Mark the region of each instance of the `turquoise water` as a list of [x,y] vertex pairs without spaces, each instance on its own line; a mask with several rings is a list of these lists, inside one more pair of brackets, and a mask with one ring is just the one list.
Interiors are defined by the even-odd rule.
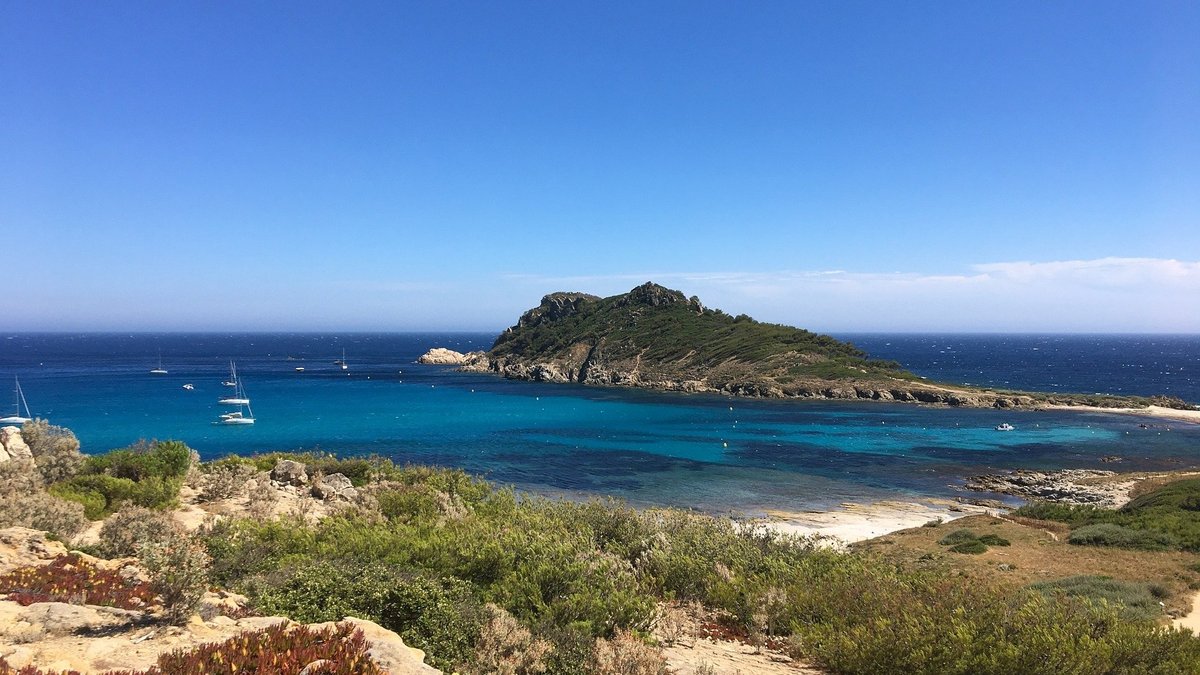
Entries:
[[[461,467],[504,483],[548,493],[614,495],[641,504],[691,506],[714,512],[820,508],[839,502],[915,496],[954,496],[965,475],[1007,468],[1097,467],[1131,469],[1168,468],[1200,463],[1200,427],[1161,423],[1125,416],[1072,413],[940,409],[901,404],[751,400],[514,382],[413,363],[418,355],[433,345],[465,349],[487,347],[491,335],[333,335],[14,336],[1,342],[0,378],[17,373],[34,413],[75,431],[88,452],[124,446],[141,438],[180,438],[207,457],[272,450],[319,449],[345,454],[376,453],[401,461]],[[236,359],[258,421],[254,426],[234,427],[211,424],[227,407],[218,404],[231,357]],[[168,376],[150,375],[161,349]],[[345,348],[349,371],[333,364]],[[1101,464],[1101,456],[1122,456],[1120,464]],[[1017,430],[999,433],[992,428],[1005,421]]]

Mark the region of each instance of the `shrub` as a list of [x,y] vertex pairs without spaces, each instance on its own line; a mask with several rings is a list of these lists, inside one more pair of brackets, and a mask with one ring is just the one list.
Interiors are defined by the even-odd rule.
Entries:
[[938,545],[949,546],[971,542],[979,539],[978,535],[970,529],[959,529],[948,534],[938,541]]
[[43,489],[43,483],[41,474],[32,460],[24,459],[11,459],[0,463],[0,499],[15,496],[23,496]]
[[166,541],[149,543],[139,547],[138,556],[142,566],[149,575],[151,587],[161,600],[164,620],[176,624],[185,623],[196,610],[207,588],[207,575],[210,559],[200,543],[182,535],[176,535]]
[[20,526],[45,531],[62,541],[68,541],[85,529],[88,523],[83,506],[41,491],[24,494],[15,494],[0,499],[0,527]]
[[89,520],[101,520],[106,514],[107,499],[105,495],[93,489],[68,483],[59,483],[49,487],[48,493],[66,501],[75,502],[83,508],[85,517]]
[[547,641],[533,638],[532,634],[505,610],[493,604],[488,604],[485,609],[488,618],[483,627],[470,664],[462,671],[468,675],[536,675],[546,671],[546,658],[553,649]]
[[988,546],[979,540],[971,540],[949,547],[949,551],[962,554],[982,554],[988,550]]
[[1164,615],[1159,601],[1169,596],[1169,591],[1163,596],[1164,588],[1144,583],[1119,581],[1112,578],[1103,576],[1082,575],[1058,580],[1034,583],[1030,588],[1048,595],[1061,595],[1084,598],[1094,601],[1106,601],[1119,607],[1122,615],[1127,620],[1154,620]]
[[209,470],[201,481],[200,500],[207,502],[230,498],[239,494],[245,486],[248,480],[254,477],[256,470],[254,466],[243,462],[225,462]]
[[145,608],[155,595],[148,585],[126,579],[117,571],[100,568],[87,561],[77,554],[73,553],[56,558],[48,564],[37,566],[19,568],[0,577],[0,593],[9,593],[9,599],[25,606],[37,602],[71,602],[114,607],[132,610]]
[[265,613],[285,614],[297,621],[311,622],[337,620],[349,615],[369,618],[400,634],[407,644],[426,651],[431,665],[448,671],[470,659],[486,616],[470,584],[457,580],[437,580],[377,563],[365,565],[297,560],[297,564],[275,579],[259,578],[248,587],[257,608]]
[[1003,547],[1010,546],[1011,542],[1008,540],[995,534],[986,534],[979,537],[978,541],[989,546],[999,546]]
[[149,544],[164,544],[181,535],[180,527],[169,513],[132,505],[126,505],[106,520],[99,533],[98,552],[105,557],[111,558],[135,555],[141,546]]
[[925,522],[921,527],[930,528],[935,528],[940,526],[944,522],[942,518],[939,517]]
[[421,576],[400,577],[384,597],[380,613],[380,623],[401,635],[405,643],[427,652],[430,665],[443,670],[452,670],[456,664],[467,662],[472,656],[485,619],[481,603],[473,596],[470,584],[456,579],[436,580]]
[[84,468],[84,473],[95,474],[104,474],[137,482],[154,477],[161,479],[183,479],[192,463],[192,450],[181,441],[140,441],[132,446],[89,457]]
[[379,564],[361,565],[345,564],[297,558],[292,566],[270,574],[271,579],[255,579],[249,587],[256,609],[267,615],[285,615],[299,622],[319,622],[339,620],[347,616],[360,616],[377,620],[381,613],[384,598],[400,570]]
[[618,631],[611,640],[597,637],[589,670],[594,675],[663,675],[667,672],[665,659],[659,650],[646,644],[629,631]]
[[22,435],[31,452],[33,459],[47,484],[53,483],[70,478],[78,471],[84,461],[84,456],[79,452],[80,442],[70,430],[52,425],[40,418],[23,424]]
[[[163,508],[177,504],[179,492],[182,482],[182,478],[164,478],[153,476],[137,481],[128,478],[111,476],[106,474],[81,474],[51,489],[64,498],[80,501],[87,507],[89,518],[100,519],[119,509],[123,504],[128,503],[149,508]],[[103,506],[97,511],[99,499],[103,499]]]
[[1139,550],[1166,550],[1178,547],[1178,542],[1175,538],[1163,533],[1143,530],[1136,530],[1109,523],[1082,526],[1072,531],[1068,539],[1069,543],[1079,545],[1106,546]]

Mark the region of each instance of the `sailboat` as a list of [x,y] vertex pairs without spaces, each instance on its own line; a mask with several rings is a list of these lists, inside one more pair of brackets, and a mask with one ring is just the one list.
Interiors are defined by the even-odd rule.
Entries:
[[213,424],[236,425],[249,425],[255,423],[255,419],[252,411],[247,401],[245,405],[239,405],[239,411],[226,413],[221,415],[219,420]]
[[348,366],[346,360],[345,350],[343,347],[342,354],[342,358],[334,360],[334,364],[340,365],[342,370],[348,370]]
[[244,388],[241,381],[238,377],[236,371],[236,364],[231,360],[231,377],[229,382],[233,382],[234,391],[232,395],[219,399],[218,403],[226,405],[231,405],[248,406],[250,401],[246,395]]
[[236,374],[236,364],[231,360],[231,377],[230,381],[234,383],[234,395],[219,400],[220,405],[238,405],[238,410],[220,415],[220,419],[213,424],[234,425],[249,425],[255,423],[254,415],[250,406],[250,401],[246,394],[241,378]]
[[[14,414],[0,419],[0,424],[12,424],[21,425],[31,420],[32,416],[30,410],[19,383],[19,378],[14,377],[14,404],[15,410]],[[24,408],[25,416],[21,416],[22,407]]]
[[159,352],[158,366],[150,371],[149,370],[150,374],[163,375],[168,374],[168,371],[162,367],[161,349]]

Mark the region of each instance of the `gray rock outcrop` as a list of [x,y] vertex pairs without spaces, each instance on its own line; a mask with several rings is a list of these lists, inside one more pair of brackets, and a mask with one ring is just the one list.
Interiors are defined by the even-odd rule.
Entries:
[[283,484],[299,486],[307,484],[309,479],[307,474],[305,465],[297,461],[285,459],[280,459],[271,472],[270,476],[273,481]]
[[350,499],[357,497],[357,491],[353,486],[351,480],[341,473],[334,473],[315,480],[312,487],[312,495],[320,499],[327,500],[339,497]]

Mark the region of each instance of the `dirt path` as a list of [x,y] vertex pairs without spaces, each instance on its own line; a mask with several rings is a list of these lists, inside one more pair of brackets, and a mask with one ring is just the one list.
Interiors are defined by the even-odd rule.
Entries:
[[1182,628],[1188,628],[1200,635],[1200,592],[1193,597],[1192,609],[1186,616],[1176,619],[1172,622],[1175,627]]

